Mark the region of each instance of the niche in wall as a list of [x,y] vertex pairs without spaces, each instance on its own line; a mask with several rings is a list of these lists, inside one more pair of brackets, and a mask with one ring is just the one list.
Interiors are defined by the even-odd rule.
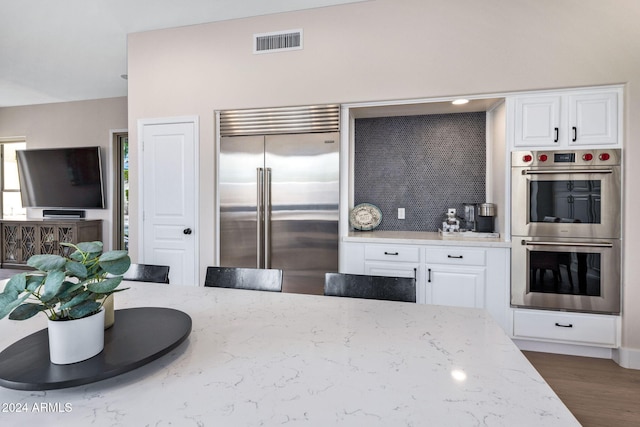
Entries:
[[[366,202],[379,206],[384,217],[377,230],[412,231],[438,231],[448,208],[457,208],[459,216],[463,216],[463,204],[484,202],[486,195],[486,112],[481,112],[366,118],[355,119],[354,158],[354,204]],[[406,208],[406,220],[397,219],[397,208]]]

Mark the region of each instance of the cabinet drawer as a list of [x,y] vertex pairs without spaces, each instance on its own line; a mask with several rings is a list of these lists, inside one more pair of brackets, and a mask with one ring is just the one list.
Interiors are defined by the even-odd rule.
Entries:
[[484,266],[486,263],[486,251],[482,249],[474,249],[450,247],[450,248],[426,249],[426,264],[433,264],[464,265],[469,266]]
[[596,345],[608,347],[617,347],[617,316],[589,315],[572,313],[523,311],[514,311],[514,338],[527,338],[581,344]]
[[372,260],[397,261],[402,262],[419,262],[419,247],[410,247],[399,245],[367,245],[365,248],[365,260]]

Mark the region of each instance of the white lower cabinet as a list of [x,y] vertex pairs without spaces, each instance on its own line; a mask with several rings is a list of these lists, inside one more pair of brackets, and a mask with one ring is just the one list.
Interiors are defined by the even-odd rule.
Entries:
[[536,310],[522,310],[518,309],[513,312],[513,337],[519,339],[525,339],[572,344],[606,347],[618,347],[619,343],[618,334],[618,316]]
[[486,309],[508,334],[512,333],[509,314],[509,248],[420,245],[348,242],[342,242],[340,248],[341,272],[346,273],[398,277],[416,277],[416,299],[418,303]]
[[486,248],[477,249],[454,247],[431,247],[425,249],[425,266],[427,274],[426,293],[426,304],[432,304],[478,308],[485,308],[486,258]]
[[485,268],[460,267],[436,265],[427,265],[426,303],[431,304],[453,306],[476,308],[485,308],[485,279],[486,273]]

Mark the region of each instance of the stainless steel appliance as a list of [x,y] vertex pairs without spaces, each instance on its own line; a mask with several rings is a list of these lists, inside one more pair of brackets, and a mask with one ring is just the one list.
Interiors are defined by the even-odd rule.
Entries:
[[609,150],[545,151],[512,152],[512,235],[523,236],[542,236],[580,238],[620,238],[621,185],[620,160],[620,149]]
[[496,213],[496,208],[495,204],[491,203],[482,203],[478,205],[476,213],[476,224],[475,231],[480,232],[486,232],[490,233],[494,232],[494,226],[495,222],[494,220]]
[[621,152],[617,149],[605,150],[533,151],[512,153],[512,271],[511,306],[586,312],[620,313],[620,276],[621,258],[620,251],[621,203]]
[[226,111],[220,113],[219,197],[220,213],[220,266],[234,267],[279,268],[283,270],[283,291],[316,294],[323,294],[324,273],[338,270],[339,140],[339,106],[323,106]]
[[466,203],[464,206],[464,211],[465,229],[468,231],[490,233],[494,232],[494,228],[495,223],[494,219],[496,215],[496,205],[492,203]]

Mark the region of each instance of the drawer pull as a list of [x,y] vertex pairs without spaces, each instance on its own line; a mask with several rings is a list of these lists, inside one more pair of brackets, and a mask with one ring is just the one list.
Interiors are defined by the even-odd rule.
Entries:
[[463,255],[447,255],[448,258],[459,259],[463,259]]
[[429,267],[428,272],[428,283],[431,283],[431,270]]
[[573,326],[573,324],[561,324],[557,322],[556,321],[555,326],[559,327],[568,328],[572,328]]
[[389,252],[385,251],[384,254],[386,255],[390,255],[397,256],[400,254],[397,252]]

